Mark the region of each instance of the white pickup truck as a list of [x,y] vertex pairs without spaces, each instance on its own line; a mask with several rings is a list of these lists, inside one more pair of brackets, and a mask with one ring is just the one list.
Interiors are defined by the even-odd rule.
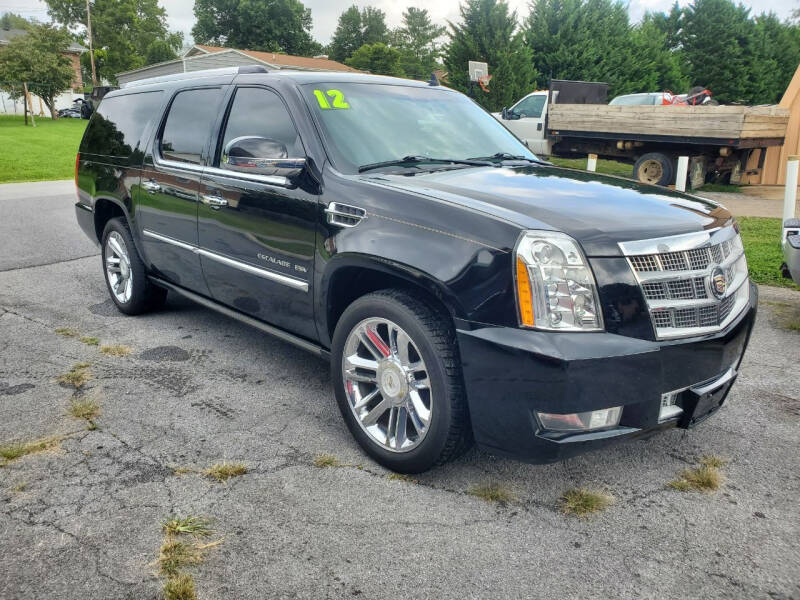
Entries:
[[606,104],[607,84],[601,83],[552,80],[549,90],[534,91],[494,116],[528,145],[533,152],[542,156],[585,156],[590,154],[631,163],[634,178],[644,183],[666,185],[675,184],[678,156],[689,156],[688,188],[698,187],[707,181],[739,183],[744,174],[756,174],[761,168],[766,147],[782,144],[788,122],[788,111],[774,106],[662,106],[610,105]]

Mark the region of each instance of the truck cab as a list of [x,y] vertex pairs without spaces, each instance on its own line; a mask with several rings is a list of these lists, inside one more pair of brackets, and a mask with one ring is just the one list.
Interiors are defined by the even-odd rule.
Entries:
[[549,97],[549,90],[538,90],[527,95],[511,107],[506,109],[500,113],[493,113],[493,116],[502,122],[525,143],[536,154],[542,156],[550,156],[552,147],[552,143],[546,135],[546,119]]

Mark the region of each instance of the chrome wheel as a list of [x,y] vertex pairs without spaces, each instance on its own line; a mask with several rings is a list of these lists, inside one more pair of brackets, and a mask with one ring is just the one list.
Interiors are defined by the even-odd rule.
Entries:
[[112,231],[107,238],[104,251],[107,281],[111,290],[118,302],[125,303],[130,301],[133,289],[133,274],[127,247],[123,238],[117,231]]
[[416,345],[404,330],[388,319],[370,318],[359,322],[349,334],[344,346],[342,372],[346,396],[350,407],[360,426],[377,445],[392,452],[407,452],[418,446],[425,437],[429,429],[433,406],[433,397],[426,365]]

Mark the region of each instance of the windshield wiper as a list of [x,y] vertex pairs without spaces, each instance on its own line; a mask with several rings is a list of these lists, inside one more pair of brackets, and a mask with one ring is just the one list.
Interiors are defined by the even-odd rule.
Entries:
[[464,159],[434,158],[416,155],[409,155],[399,159],[378,162],[362,165],[358,167],[358,172],[361,173],[370,170],[383,167],[400,166],[418,166],[422,164],[452,164],[474,166],[494,166],[496,164],[487,159]]
[[470,160],[489,160],[493,159],[500,160],[513,160],[524,161],[536,164],[549,165],[552,163],[536,158],[532,158],[521,155],[515,155],[505,152],[500,152],[488,157],[478,157],[467,159]]

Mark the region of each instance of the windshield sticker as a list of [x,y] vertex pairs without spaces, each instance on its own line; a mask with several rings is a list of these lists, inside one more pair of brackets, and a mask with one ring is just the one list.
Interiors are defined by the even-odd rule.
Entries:
[[350,105],[344,99],[343,93],[339,90],[333,89],[327,91],[327,96],[332,99],[332,105],[329,101],[325,93],[318,89],[314,90],[314,94],[321,109],[349,109]]

